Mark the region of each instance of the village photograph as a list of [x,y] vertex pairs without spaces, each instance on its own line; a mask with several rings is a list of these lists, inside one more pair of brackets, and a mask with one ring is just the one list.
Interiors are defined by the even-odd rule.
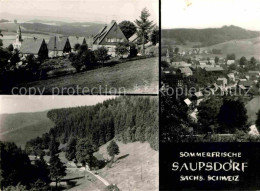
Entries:
[[33,1],[23,0],[0,1],[0,94],[25,95],[73,95],[96,94],[157,94],[159,81],[159,59],[158,55],[159,49],[159,2],[155,0],[141,0],[137,1],[129,0],[89,0],[83,1],[61,0],[47,1],[39,0]]
[[207,1],[200,0],[196,1],[187,0],[187,1],[178,0],[174,1],[168,0],[162,0],[161,3],[162,8],[161,13],[161,85],[160,92],[161,100],[160,133],[160,142],[259,142],[260,122],[260,31],[259,17],[260,19],[259,2],[252,0],[245,2],[240,0],[236,1],[217,0]]
[[0,100],[1,105],[0,116],[0,135],[1,161],[0,172],[0,190],[5,191],[55,191],[59,190],[78,191],[159,191],[159,172],[158,133],[159,129],[158,118],[158,96],[109,96],[97,95],[75,96],[27,96],[1,95]]

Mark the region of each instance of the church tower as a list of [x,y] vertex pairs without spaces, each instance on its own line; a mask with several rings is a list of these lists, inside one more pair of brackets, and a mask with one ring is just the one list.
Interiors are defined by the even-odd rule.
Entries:
[[22,35],[20,25],[19,26],[17,30],[16,40],[13,44],[14,49],[20,50],[21,45],[22,41]]

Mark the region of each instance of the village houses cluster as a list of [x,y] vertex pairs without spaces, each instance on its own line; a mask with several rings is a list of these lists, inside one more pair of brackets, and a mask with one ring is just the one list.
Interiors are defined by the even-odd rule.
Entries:
[[47,57],[52,58],[66,55],[71,52],[75,52],[73,47],[77,44],[81,45],[86,44],[88,45],[88,48],[94,51],[95,50],[102,46],[108,50],[108,54],[115,58],[116,54],[116,45],[120,42],[131,42],[136,43],[137,35],[135,34],[127,40],[126,36],[123,33],[116,21],[112,20],[112,22],[108,25],[106,25],[93,37],[88,38],[75,36],[51,36],[48,42],[42,38],[30,38],[22,39],[22,33],[20,25],[17,30],[16,40],[13,44],[14,49],[18,50],[21,57],[24,58],[28,55],[33,54],[37,58],[41,53]]
[[[260,70],[249,70],[242,74],[238,69],[234,70],[230,70],[230,66],[233,64],[239,65],[237,60],[229,60],[225,58],[219,57],[216,63],[215,58],[208,58],[209,53],[206,50],[201,52],[196,52],[194,55],[194,51],[190,51],[186,52],[179,50],[177,54],[178,57],[181,58],[188,55],[189,61],[173,61],[169,50],[167,49],[166,56],[162,56],[162,61],[168,64],[167,65],[163,64],[161,67],[162,74],[165,80],[163,80],[162,85],[162,90],[168,90],[174,87],[181,89],[184,94],[184,103],[188,106],[190,115],[193,120],[198,121],[196,116],[198,111],[197,108],[201,101],[205,100],[204,101],[212,96],[221,96],[226,95],[241,96],[239,95],[247,96],[251,96],[259,93],[258,85],[260,77]],[[202,84],[195,83],[196,88],[193,86],[190,90],[183,91],[184,88],[187,88],[187,84],[193,80],[201,76],[198,75],[204,75],[208,77],[214,76],[212,81],[206,81]]]

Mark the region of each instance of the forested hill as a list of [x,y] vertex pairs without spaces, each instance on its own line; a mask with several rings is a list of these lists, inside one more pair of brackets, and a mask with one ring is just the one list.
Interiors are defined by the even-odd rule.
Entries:
[[128,142],[141,141],[141,142],[148,141],[153,149],[158,150],[158,99],[155,97],[122,96],[114,99],[108,100],[94,106],[87,106],[71,108],[57,109],[49,111],[47,116],[55,123],[56,127],[50,130],[50,134],[54,134],[54,136],[64,143],[68,141],[71,137],[83,138],[87,136],[94,146],[100,146],[104,144],[115,137],[120,140],[126,143]]
[[247,30],[236,26],[230,25],[232,26],[224,26],[221,28],[217,28],[195,29],[162,29],[162,39],[170,39],[174,40],[179,44],[185,44],[187,41],[192,42],[200,42],[202,47],[203,46],[208,46],[232,40],[246,39],[253,38],[260,36],[260,32],[258,31],[253,31]]

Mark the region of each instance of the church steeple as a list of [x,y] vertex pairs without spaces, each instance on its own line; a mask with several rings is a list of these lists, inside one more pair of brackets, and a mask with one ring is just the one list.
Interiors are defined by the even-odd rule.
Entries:
[[16,39],[16,40],[13,44],[14,49],[20,50],[21,45],[23,40],[22,41],[22,36],[20,24],[17,30]]
[[19,26],[17,30],[16,40],[19,42],[22,42],[22,35],[20,25]]

